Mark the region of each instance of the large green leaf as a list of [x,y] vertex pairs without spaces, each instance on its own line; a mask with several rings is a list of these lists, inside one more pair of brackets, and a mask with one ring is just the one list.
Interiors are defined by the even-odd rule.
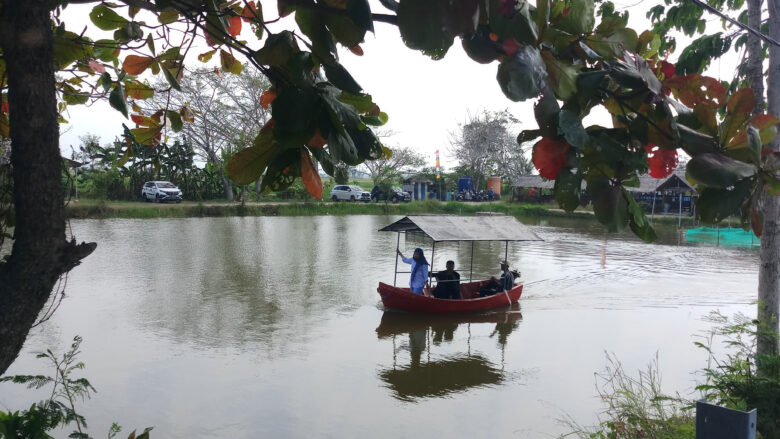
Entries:
[[301,30],[312,41],[312,52],[317,58],[325,63],[335,62],[336,47],[331,35],[326,28],[324,18],[321,13],[315,10],[307,8],[301,8],[296,11],[295,20]]
[[93,8],[89,15],[91,20],[96,26],[102,30],[107,31],[118,29],[128,23],[128,21],[106,5],[104,4],[99,4]]
[[287,87],[281,89],[272,105],[272,117],[275,122],[274,130],[275,138],[286,146],[294,147],[301,146],[313,136],[316,128],[316,116],[320,106],[320,98],[313,90],[304,90],[293,87]]
[[128,116],[128,110],[123,88],[121,83],[118,82],[114,88],[109,95],[109,102],[112,107],[119,111],[127,118]]
[[705,153],[694,156],[687,164],[687,172],[694,180],[709,187],[725,189],[734,186],[738,181],[754,176],[758,170],[756,166],[739,161],[722,154],[716,153]]
[[575,148],[583,148],[588,140],[588,135],[582,125],[582,121],[579,116],[563,108],[558,114],[558,133],[564,136],[567,142]]
[[696,214],[699,219],[706,223],[716,223],[732,215],[737,214],[742,206],[749,198],[754,188],[754,179],[748,178],[738,182],[729,188],[724,188],[708,187],[703,190],[697,203],[696,210]]
[[629,28],[621,28],[607,35],[594,34],[585,38],[585,45],[597,53],[600,57],[609,58],[622,56],[623,52],[627,50],[633,51],[638,44],[638,37],[635,31]]
[[538,32],[536,24],[531,16],[530,6],[528,2],[517,2],[501,0],[489,0],[489,9],[488,19],[492,32],[496,34],[501,42],[511,38],[523,45],[530,45],[535,44],[538,39]]
[[262,130],[256,137],[252,146],[240,151],[232,156],[227,165],[228,176],[233,181],[239,184],[249,184],[257,180],[265,171],[274,148],[273,138],[274,134],[272,129]]
[[273,191],[279,191],[287,189],[301,173],[301,156],[300,149],[289,149],[277,150],[270,159],[268,165],[266,172],[261,184],[261,192],[266,193]]
[[623,189],[623,197],[628,201],[629,226],[634,234],[644,241],[649,243],[654,241],[657,237],[654,230],[648,221],[642,208],[634,199],[632,195],[627,190]]
[[270,34],[267,39],[263,47],[255,53],[254,58],[260,65],[278,66],[282,66],[288,61],[292,54],[301,51],[298,47],[293,34],[288,31],[283,31],[277,34]]
[[60,35],[55,35],[54,40],[54,62],[62,69],[68,66],[78,60],[83,60],[89,57],[92,52],[91,48],[87,41],[82,40],[80,36],[72,32],[65,32]]
[[544,62],[538,50],[531,46],[526,46],[519,50],[512,56],[505,57],[498,67],[497,79],[502,90],[509,99],[516,102],[522,101],[539,95],[547,79],[547,73]]
[[362,89],[347,70],[339,63],[336,61],[328,63],[324,63],[324,69],[327,77],[330,82],[342,90],[354,94],[360,93]]
[[545,64],[550,85],[554,91],[557,98],[563,101],[567,101],[577,93],[577,78],[579,71],[578,67],[568,62],[557,59],[550,51],[545,50],[540,52]]
[[573,35],[578,35],[590,33],[593,29],[595,24],[595,11],[594,0],[573,0],[565,2],[568,7],[568,12],[555,22],[554,26],[559,29],[563,30]]
[[453,5],[448,0],[428,0],[424,1],[414,0],[400,0],[397,11],[398,25],[404,43],[410,48],[424,51],[436,59],[442,58],[453,43],[457,31],[451,28],[451,24],[448,19]]
[[554,192],[555,198],[560,207],[567,212],[572,212],[577,208],[580,203],[582,175],[580,170],[573,172],[572,168],[564,167],[558,172],[554,186]]
[[623,194],[623,188],[613,185],[609,179],[600,175],[595,175],[587,179],[587,189],[592,201],[595,217],[606,227],[609,232],[618,232],[624,230],[629,221],[628,208],[628,203]]

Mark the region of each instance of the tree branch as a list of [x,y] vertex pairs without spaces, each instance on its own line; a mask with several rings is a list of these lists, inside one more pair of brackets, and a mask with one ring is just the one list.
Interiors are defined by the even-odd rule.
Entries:
[[750,27],[731,18],[700,0],[689,0],[694,4],[723,19],[738,27],[743,29],[763,40],[768,42],[776,46],[780,47],[780,42],[761,32]]

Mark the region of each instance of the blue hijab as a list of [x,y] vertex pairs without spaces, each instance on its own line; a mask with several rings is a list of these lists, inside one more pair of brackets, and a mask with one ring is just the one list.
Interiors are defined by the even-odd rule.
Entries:
[[421,248],[416,248],[413,253],[418,253],[419,251],[420,257],[420,258],[415,260],[415,265],[413,270],[412,271],[411,275],[411,279],[414,279],[414,277],[420,266],[425,265],[429,265],[426,259],[425,258],[423,251]]

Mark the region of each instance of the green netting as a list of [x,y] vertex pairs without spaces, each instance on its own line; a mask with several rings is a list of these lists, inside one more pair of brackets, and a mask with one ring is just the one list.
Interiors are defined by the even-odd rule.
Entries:
[[740,228],[722,228],[701,227],[693,229],[686,230],[686,241],[698,243],[709,243],[727,246],[741,246],[750,247],[760,245],[760,239],[751,231],[746,231]]

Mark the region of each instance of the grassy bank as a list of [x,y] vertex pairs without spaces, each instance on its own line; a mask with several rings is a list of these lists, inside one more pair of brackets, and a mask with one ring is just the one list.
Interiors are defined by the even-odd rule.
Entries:
[[518,216],[576,216],[591,217],[589,212],[567,214],[550,206],[507,202],[485,203],[442,202],[432,200],[418,202],[394,204],[386,203],[334,203],[328,202],[240,203],[210,202],[203,203],[185,202],[178,204],[153,204],[138,202],[91,201],[70,202],[65,209],[69,218],[169,218],[247,216],[297,216],[366,214],[375,215],[400,215],[429,213],[471,215],[481,212],[495,212]]
[[[87,218],[101,219],[112,218],[133,218],[138,219],[159,218],[214,217],[247,216],[306,216],[329,215],[387,215],[432,214],[474,215],[478,212],[494,212],[520,217],[557,217],[594,219],[589,206],[569,214],[552,205],[531,204],[506,201],[487,203],[441,202],[434,200],[395,204],[388,203],[272,202],[231,203],[220,201],[196,203],[192,202],[183,202],[179,204],[154,204],[139,202],[101,201],[82,200],[69,203],[66,207],[67,217],[80,219]],[[656,215],[651,219],[654,224],[676,225],[678,221],[677,215]],[[686,227],[695,226],[692,217],[683,216],[682,225]]]

